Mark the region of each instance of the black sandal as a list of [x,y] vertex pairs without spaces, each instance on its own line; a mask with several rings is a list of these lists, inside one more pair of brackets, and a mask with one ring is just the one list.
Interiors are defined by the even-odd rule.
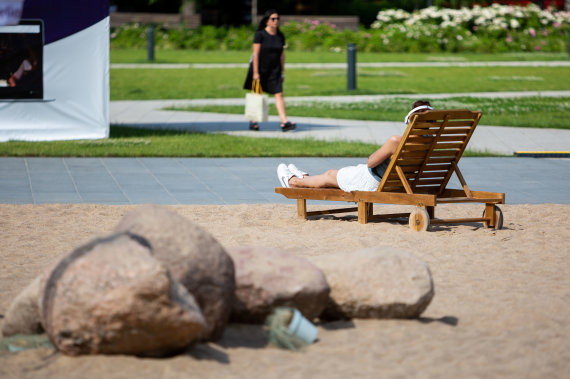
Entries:
[[250,121],[249,126],[249,130],[258,131],[260,130],[259,127],[258,123],[253,121]]
[[282,124],[281,123],[281,128],[282,132],[286,132],[287,131],[296,129],[296,124],[288,121],[286,123]]

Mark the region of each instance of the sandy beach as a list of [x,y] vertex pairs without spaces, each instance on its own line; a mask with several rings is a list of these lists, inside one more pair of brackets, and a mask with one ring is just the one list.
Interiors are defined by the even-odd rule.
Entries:
[[[44,348],[14,353],[0,352],[0,378],[7,378],[170,378],[185,377],[214,378],[349,378],[440,378],[489,377],[567,378],[570,371],[570,236],[568,219],[570,205],[545,204],[541,205],[503,205],[504,229],[496,231],[475,223],[439,226],[426,233],[413,233],[404,222],[377,222],[361,225],[354,216],[325,216],[307,221],[297,220],[295,205],[169,206],[175,211],[206,229],[226,247],[253,245],[279,247],[293,254],[309,258],[341,251],[349,252],[369,247],[388,246],[409,251],[429,264],[435,287],[435,297],[419,320],[359,320],[318,324],[319,340],[302,352],[291,352],[266,345],[260,326],[231,324],[218,343],[200,344],[175,357],[160,359],[145,359],[128,356],[94,356],[68,357]],[[93,238],[109,234],[124,214],[137,206],[79,205],[0,205],[0,314],[4,315],[13,298],[54,260]],[[482,214],[483,205],[448,205],[435,208],[438,217]],[[409,210],[394,206],[383,206],[386,212]]]

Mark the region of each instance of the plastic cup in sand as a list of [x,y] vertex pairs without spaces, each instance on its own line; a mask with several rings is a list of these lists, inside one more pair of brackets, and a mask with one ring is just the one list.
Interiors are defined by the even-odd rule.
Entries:
[[316,340],[318,332],[317,328],[308,320],[296,309],[293,309],[293,315],[288,327],[289,332],[294,335],[308,344],[312,344]]

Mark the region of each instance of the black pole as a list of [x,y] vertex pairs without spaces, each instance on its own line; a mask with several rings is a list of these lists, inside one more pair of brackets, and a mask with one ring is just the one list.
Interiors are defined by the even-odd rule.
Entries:
[[347,46],[347,59],[348,63],[347,72],[347,90],[356,90],[356,45],[350,42]]
[[148,52],[147,57],[148,61],[154,61],[154,49],[155,45],[154,30],[154,25],[151,25],[147,27],[147,44]]

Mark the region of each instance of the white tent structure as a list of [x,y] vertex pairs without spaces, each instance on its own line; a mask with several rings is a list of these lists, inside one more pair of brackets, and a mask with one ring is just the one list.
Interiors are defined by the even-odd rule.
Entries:
[[[42,20],[44,35],[43,60],[43,92],[41,98],[13,98],[2,93],[10,85],[6,78],[0,77],[0,142],[15,140],[38,141],[107,138],[109,133],[109,14],[107,1],[77,0],[73,1],[57,0],[26,0],[23,7],[22,24],[27,20],[35,21]],[[9,26],[0,26],[0,40],[3,34],[20,30]],[[2,66],[2,54],[0,54],[0,66]]]

